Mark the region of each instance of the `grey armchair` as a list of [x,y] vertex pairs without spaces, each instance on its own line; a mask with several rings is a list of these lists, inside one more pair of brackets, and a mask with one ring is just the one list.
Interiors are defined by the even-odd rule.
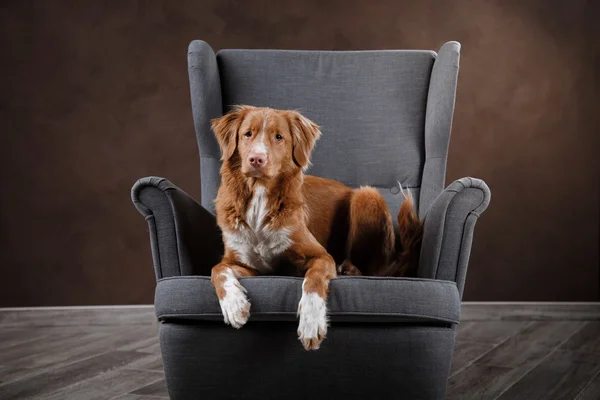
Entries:
[[[195,128],[200,151],[201,199],[200,204],[166,179],[153,177],[140,179],[132,189],[132,201],[148,222],[157,283],[155,300],[156,314],[160,322],[160,340],[168,390],[172,399],[215,399],[226,398],[267,399],[382,398],[443,399],[452,356],[475,221],[489,204],[490,192],[484,181],[465,177],[443,189],[458,70],[460,44],[447,42],[437,54],[431,51],[313,51],[221,50],[216,56],[208,44],[196,40],[189,45],[188,60]],[[418,278],[342,277],[332,280],[328,302],[331,327],[320,351],[306,352],[297,340],[297,305],[301,295],[301,278],[269,276],[241,279],[252,304],[250,320],[240,331],[224,324],[216,295],[210,283],[210,268],[218,262],[223,249],[212,206],[219,182],[219,149],[208,122],[236,103],[285,109],[298,109],[322,127],[323,135],[315,150],[310,174],[334,179],[354,187],[365,183],[380,189],[394,215],[403,201],[397,182],[412,192],[425,223]]]

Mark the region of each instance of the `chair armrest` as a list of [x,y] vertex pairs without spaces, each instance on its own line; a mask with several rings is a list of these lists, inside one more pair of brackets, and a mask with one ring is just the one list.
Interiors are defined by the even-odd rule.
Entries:
[[462,178],[449,185],[433,202],[425,217],[423,236],[418,273],[418,277],[455,281],[461,297],[462,298],[473,237],[474,226],[479,216],[489,205],[491,193],[484,181],[473,178]]
[[148,222],[153,260],[157,279],[172,276],[199,275],[210,275],[211,268],[218,263],[223,253],[223,247],[220,231],[217,226],[215,216],[205,209],[186,193],[166,179],[157,177],[147,177],[138,180],[133,186],[131,194],[132,200],[135,206]]

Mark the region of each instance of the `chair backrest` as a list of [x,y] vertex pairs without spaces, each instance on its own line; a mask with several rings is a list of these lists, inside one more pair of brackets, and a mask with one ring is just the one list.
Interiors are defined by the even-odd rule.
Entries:
[[[190,46],[190,51],[201,50],[203,54],[193,55],[190,70],[194,114],[205,111],[196,108],[206,106],[207,102],[194,99],[195,93],[205,97],[207,69],[216,67],[219,81],[221,113],[226,112],[231,105],[245,104],[283,109],[296,109],[320,126],[323,134],[313,153],[310,174],[337,180],[352,187],[368,185],[378,188],[384,196],[393,214],[397,213],[403,198],[399,191],[399,183],[411,190],[422,216],[443,188],[449,137],[454,105],[460,46],[456,41],[445,44],[437,55],[434,51],[394,50],[366,51],[222,50],[216,54],[215,62],[201,61],[197,57],[211,57],[212,51],[206,51],[204,42],[195,41]],[[209,183],[202,185],[202,203],[207,208],[217,194],[219,149],[211,131],[206,129],[206,122],[196,120],[196,130],[201,156],[201,179]]]

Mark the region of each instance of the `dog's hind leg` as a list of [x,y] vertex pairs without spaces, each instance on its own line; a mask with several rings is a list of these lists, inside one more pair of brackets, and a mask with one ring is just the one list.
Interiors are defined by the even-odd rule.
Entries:
[[349,259],[345,259],[342,264],[340,264],[337,268],[338,274],[340,275],[351,276],[360,276],[363,274],[362,273]]
[[347,247],[347,260],[342,264],[340,270],[341,274],[358,275],[354,269],[357,268],[364,275],[380,275],[380,271],[389,266],[394,258],[395,248],[395,240],[392,219],[386,203],[382,195],[374,188],[366,186],[355,190],[350,201],[349,224]]

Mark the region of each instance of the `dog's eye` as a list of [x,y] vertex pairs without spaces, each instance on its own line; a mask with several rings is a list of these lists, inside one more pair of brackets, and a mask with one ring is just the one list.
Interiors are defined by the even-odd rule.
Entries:
[[252,136],[252,132],[249,131],[245,133],[245,137],[249,137],[248,138]]
[[280,134],[276,134],[275,137],[275,138],[277,141],[281,141],[283,138]]

